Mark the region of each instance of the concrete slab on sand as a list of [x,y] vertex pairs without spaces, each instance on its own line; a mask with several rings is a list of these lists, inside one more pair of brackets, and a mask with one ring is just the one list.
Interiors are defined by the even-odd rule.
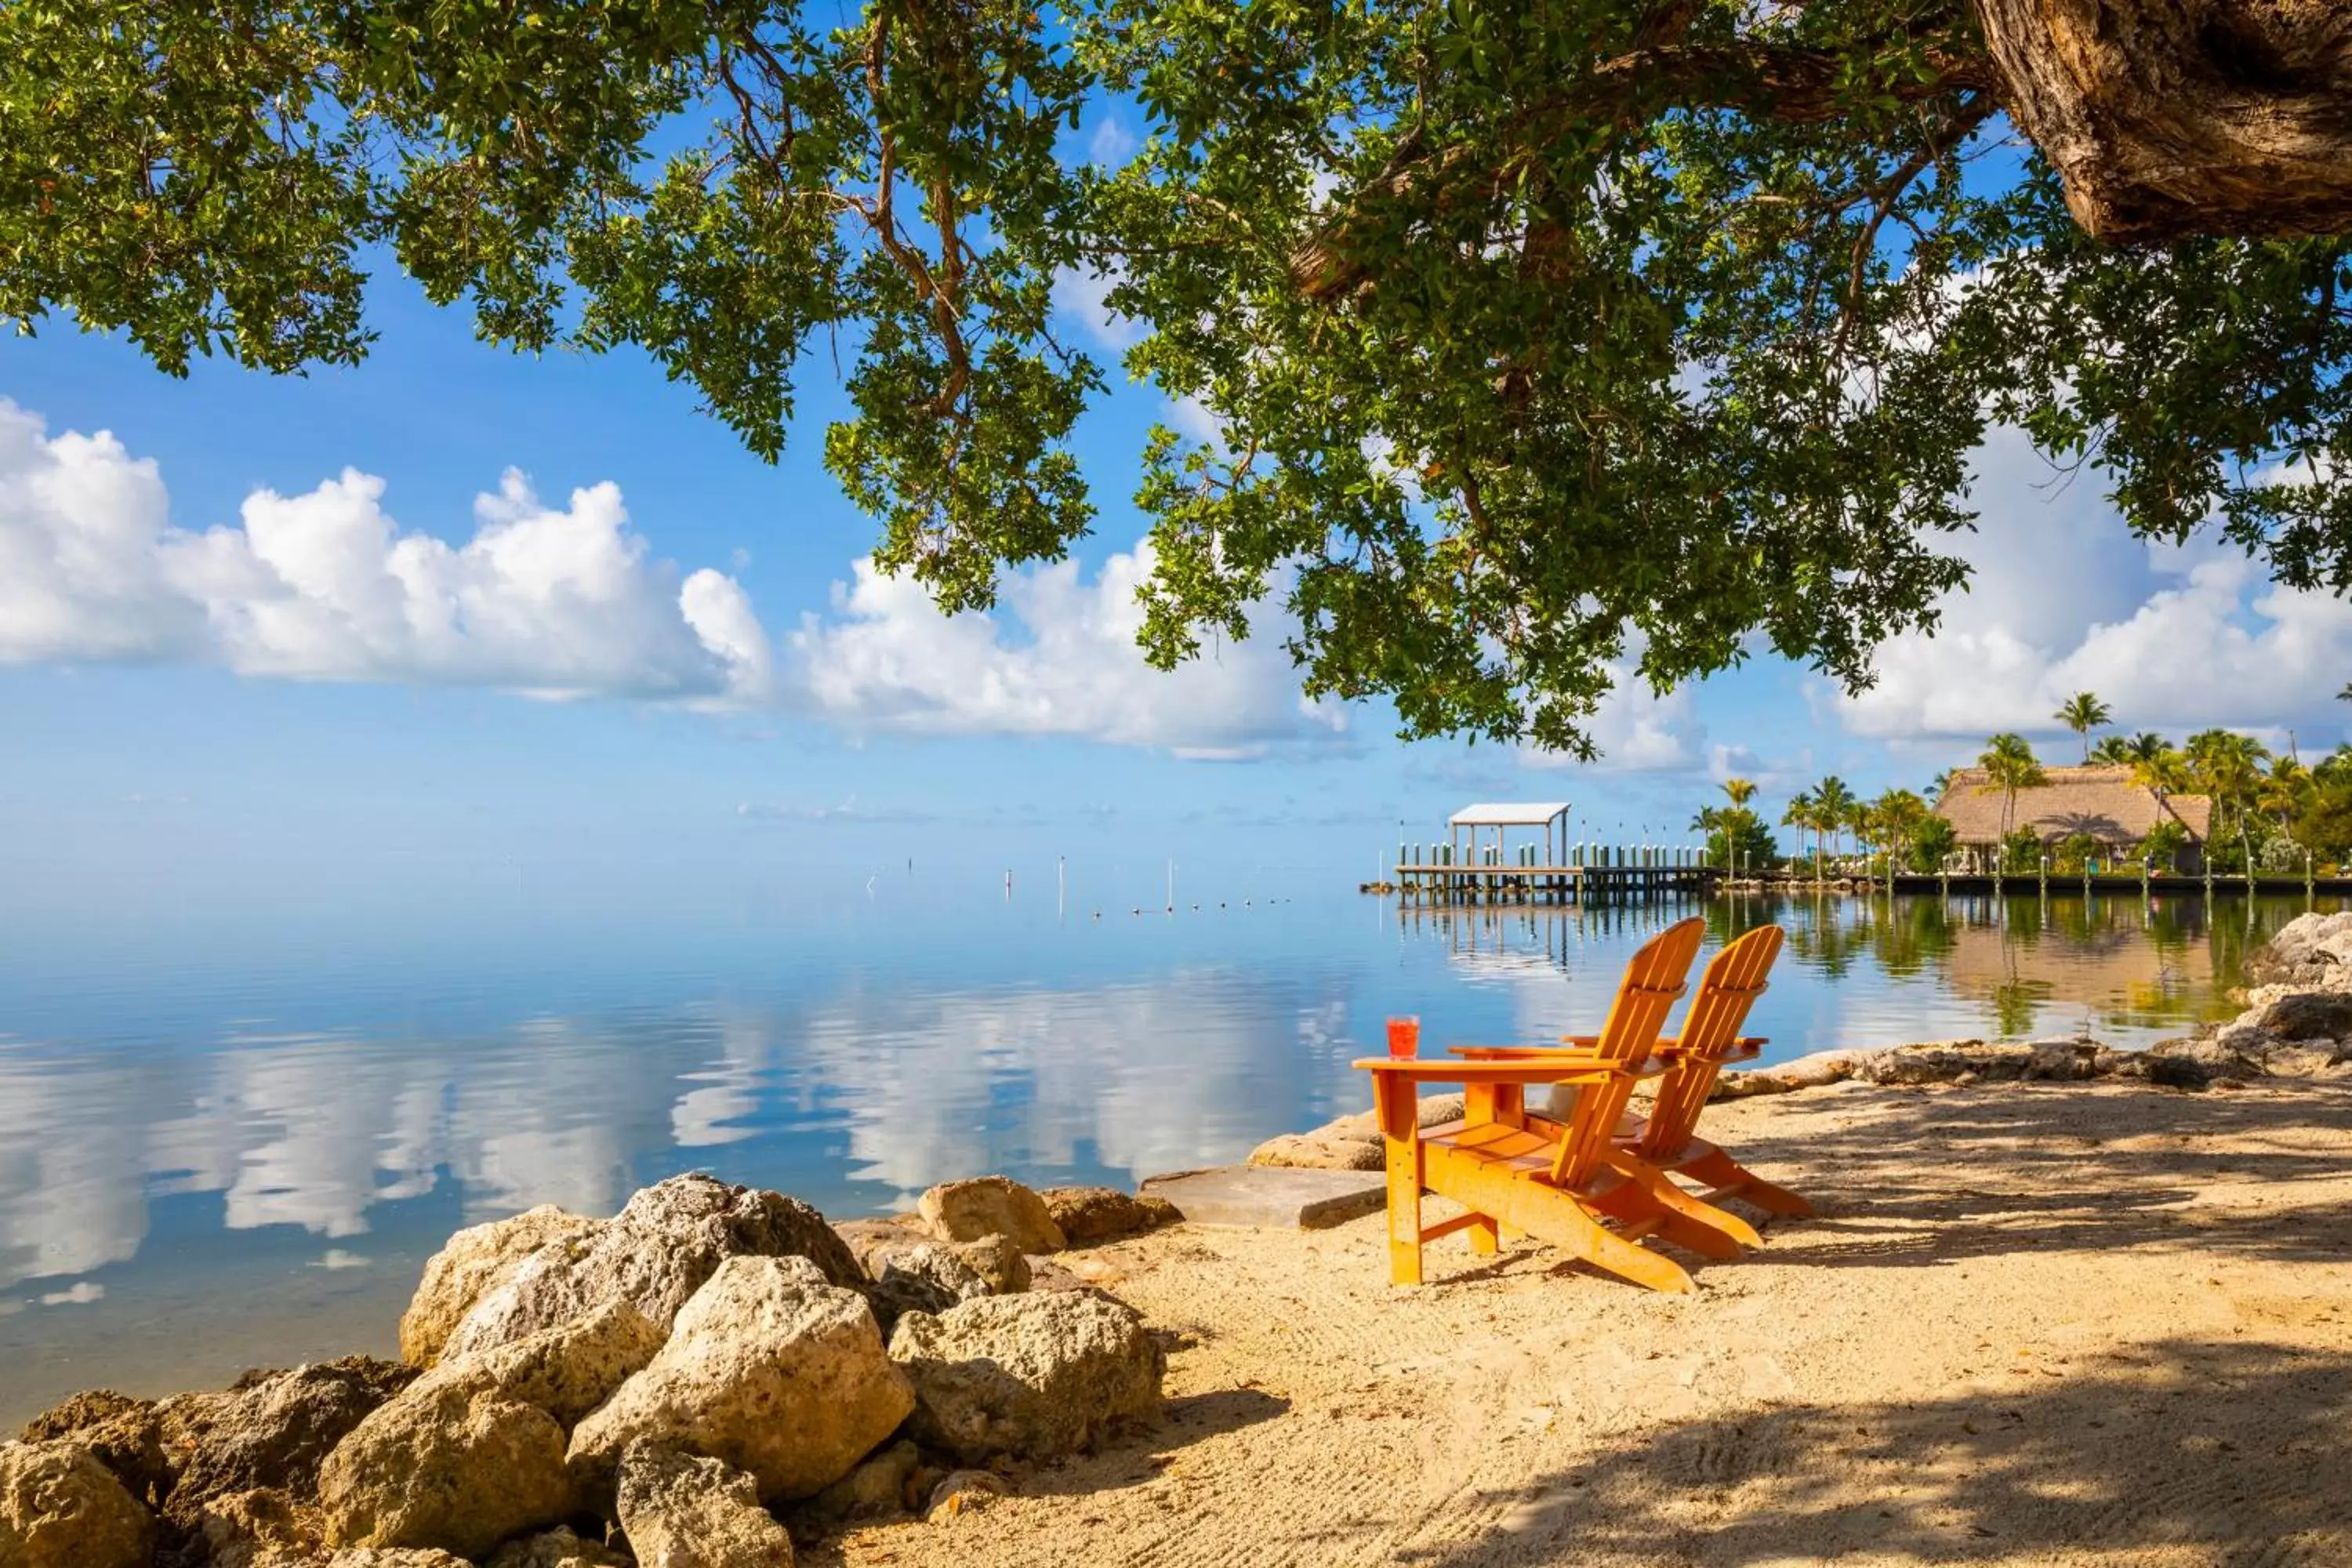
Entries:
[[1150,1177],[1141,1184],[1142,1193],[1167,1200],[1190,1222],[1212,1226],[1314,1229],[1336,1226],[1381,1209],[1386,1200],[1384,1173],[1241,1165]]

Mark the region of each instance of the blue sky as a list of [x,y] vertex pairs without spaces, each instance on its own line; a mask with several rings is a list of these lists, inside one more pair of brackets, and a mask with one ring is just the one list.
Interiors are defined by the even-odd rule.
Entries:
[[[359,369],[277,379],[212,363],[175,383],[124,344],[54,322],[0,347],[0,840],[24,888],[66,887],[102,868],[132,879],[365,858],[385,865],[498,858],[726,864],[775,847],[848,866],[911,847],[983,861],[1076,851],[1360,866],[1469,798],[1569,798],[1585,835],[1677,834],[1727,771],[1762,777],[1769,804],[1828,771],[1864,789],[1923,783],[2000,727],[2037,731],[2058,759],[2073,746],[2047,717],[2059,694],[2089,685],[2134,729],[2236,723],[2313,750],[2335,743],[2344,715],[2330,696],[2352,670],[2352,618],[2336,600],[2275,593],[2226,554],[2150,551],[2130,541],[2086,476],[2063,485],[2011,435],[1980,455],[1977,588],[1950,607],[1945,634],[1889,647],[1881,688],[1855,703],[1770,656],[1663,701],[1630,693],[1601,715],[1602,763],[1571,768],[1494,745],[1396,742],[1385,708],[1304,713],[1272,635],[1171,679],[1144,670],[1128,641],[1135,453],[1153,419],[1185,417],[1150,389],[1120,384],[1083,426],[1079,444],[1102,515],[1073,566],[1016,579],[994,618],[942,623],[912,588],[860,574],[874,533],[818,463],[830,367],[809,367],[795,441],[778,468],[761,464],[637,355],[525,359],[474,342],[468,322],[386,276],[373,298],[381,344]],[[504,629],[437,643],[384,631],[403,573],[475,596],[475,624]],[[1112,363],[1124,336],[1073,284],[1073,329]],[[520,586],[552,570],[580,601],[544,614]]]

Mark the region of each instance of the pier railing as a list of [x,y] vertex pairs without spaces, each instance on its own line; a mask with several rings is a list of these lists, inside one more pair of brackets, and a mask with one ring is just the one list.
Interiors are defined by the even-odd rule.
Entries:
[[1706,891],[1724,876],[1722,869],[1706,864],[1705,852],[1696,846],[1578,844],[1570,847],[1566,863],[1548,863],[1534,847],[1523,847],[1508,857],[1489,847],[1479,854],[1457,857],[1450,845],[1400,845],[1394,877],[1397,896],[1409,900],[1452,904],[1628,902]]

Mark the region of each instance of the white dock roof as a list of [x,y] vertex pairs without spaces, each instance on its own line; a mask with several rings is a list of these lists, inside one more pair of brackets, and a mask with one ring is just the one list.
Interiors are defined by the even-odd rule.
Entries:
[[1450,826],[1496,826],[1548,825],[1569,814],[1570,803],[1491,803],[1472,805],[1455,812],[1448,820]]

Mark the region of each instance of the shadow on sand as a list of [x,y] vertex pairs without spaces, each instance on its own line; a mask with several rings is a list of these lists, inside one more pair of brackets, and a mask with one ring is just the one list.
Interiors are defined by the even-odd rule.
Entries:
[[[1733,1568],[1843,1559],[1862,1563],[2095,1561],[2106,1556],[2185,1564],[2338,1564],[2352,1563],[2352,1358],[2253,1342],[2178,1340],[2070,1369],[2027,1394],[1964,1393],[1896,1405],[1782,1407],[1733,1420],[1683,1425],[1510,1490],[1464,1497],[1465,1509],[1496,1513],[1499,1524],[1465,1549],[1397,1556],[1433,1568],[1493,1568],[1545,1562]],[[2194,1413],[2152,1439],[2145,1417],[2170,1405]]]

